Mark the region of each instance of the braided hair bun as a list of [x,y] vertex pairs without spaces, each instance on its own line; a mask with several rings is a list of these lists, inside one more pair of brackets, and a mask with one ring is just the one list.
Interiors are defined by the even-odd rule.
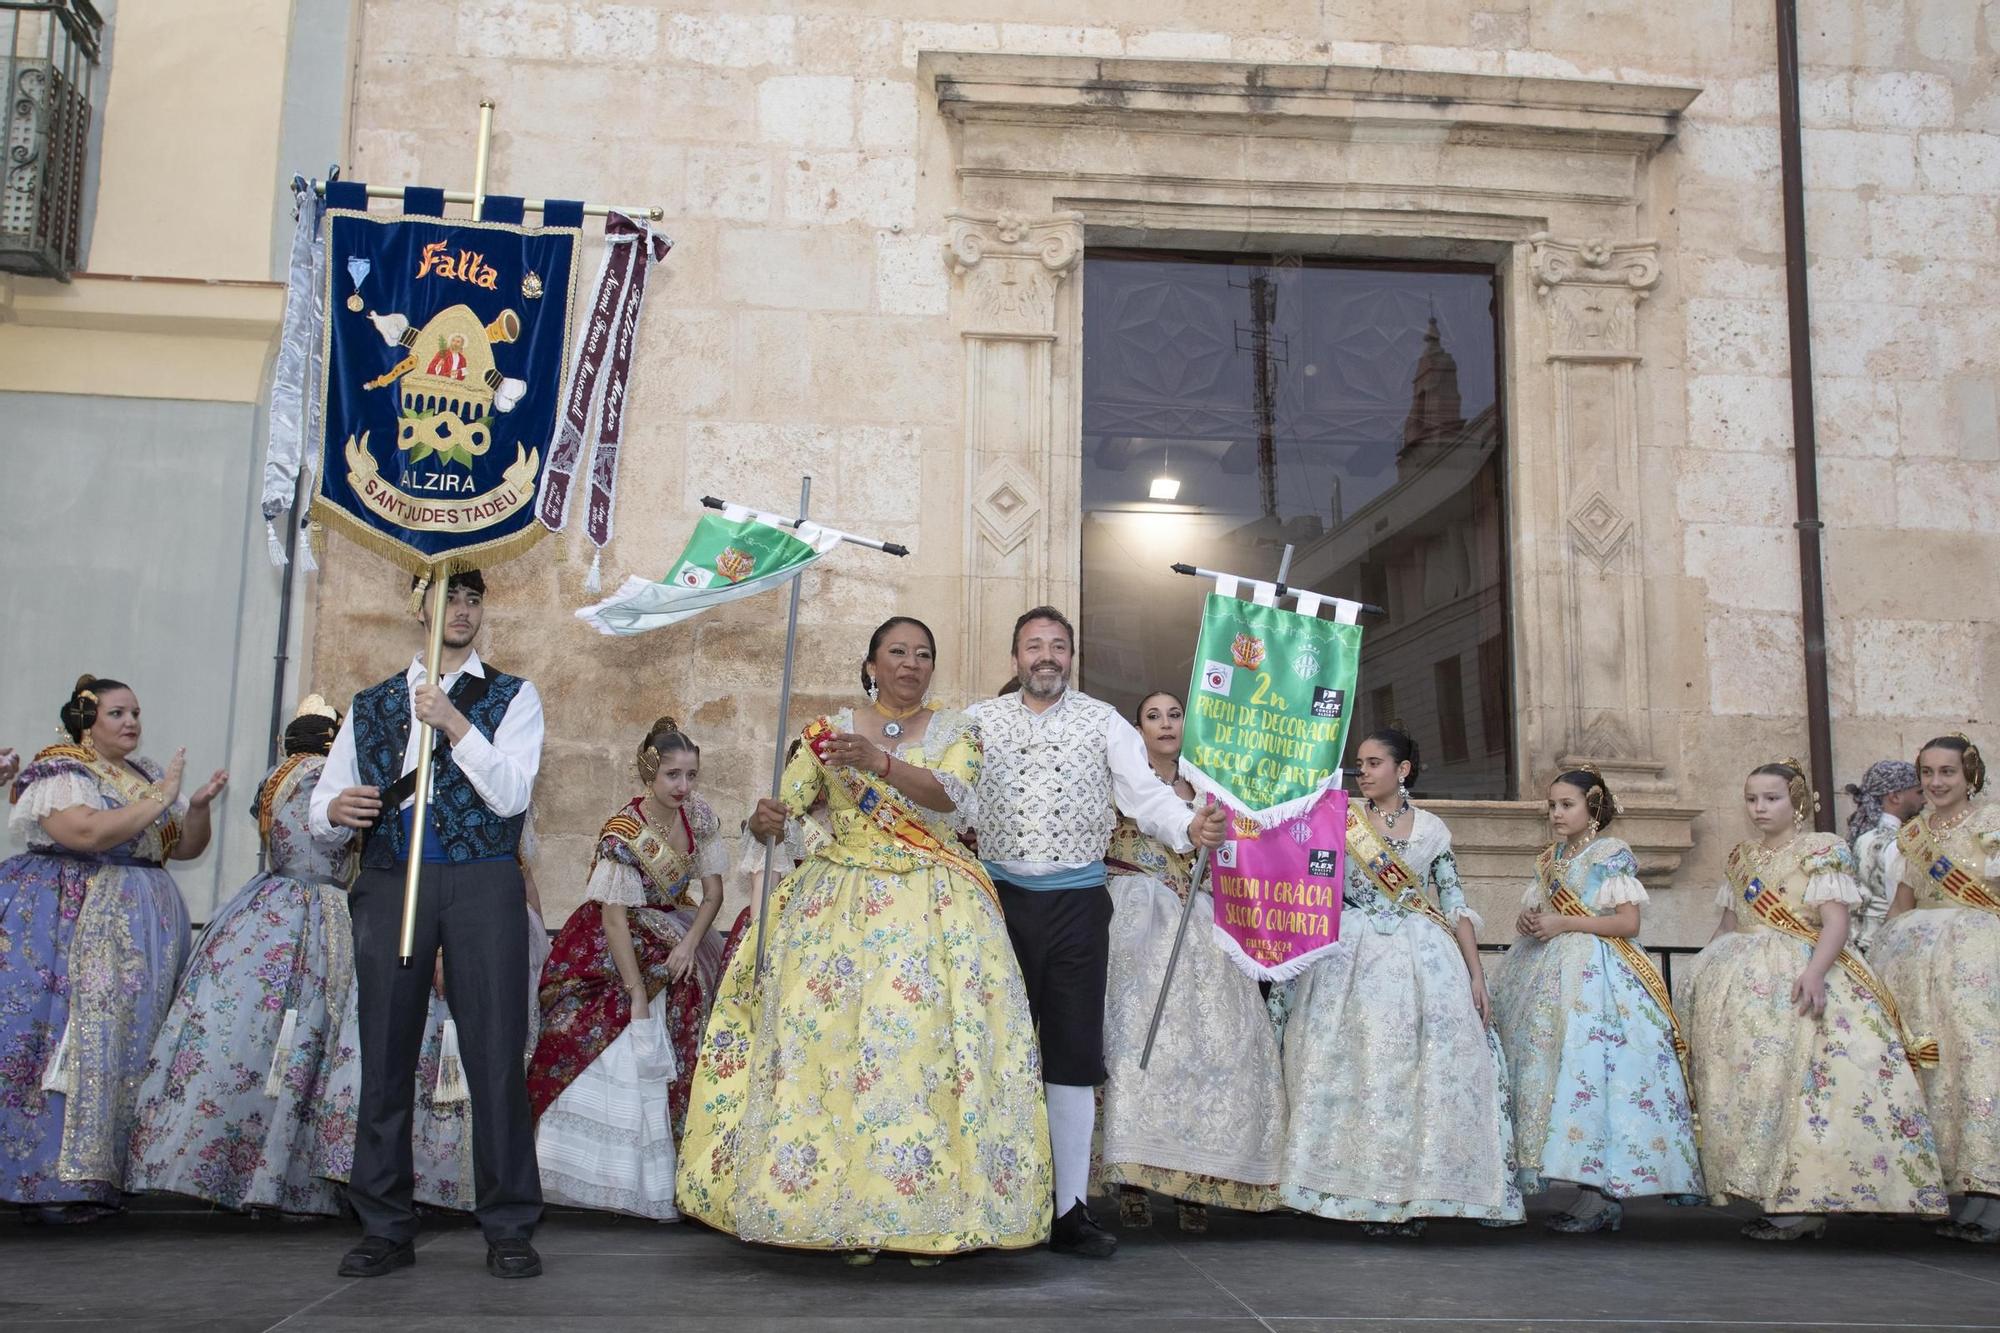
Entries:
[[85,673],[78,677],[70,697],[59,709],[60,725],[73,743],[80,743],[97,719],[100,698],[104,693],[114,690],[130,690],[129,686],[119,681]]

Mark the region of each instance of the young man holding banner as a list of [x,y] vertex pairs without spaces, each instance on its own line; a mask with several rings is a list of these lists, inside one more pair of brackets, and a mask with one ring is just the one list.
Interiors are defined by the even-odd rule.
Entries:
[[1072,626],[1060,610],[1045,606],[1026,611],[1015,624],[1012,653],[1020,691],[972,705],[986,748],[978,789],[979,850],[998,890],[1040,1037],[1055,1185],[1052,1249],[1094,1258],[1110,1257],[1117,1240],[1093,1221],[1086,1204],[1095,1107],[1092,1088],[1106,1078],[1103,1023],[1112,903],[1106,887],[1105,853],[1119,812],[1132,817],[1143,832],[1177,851],[1220,846],[1228,823],[1223,809],[1212,804],[1193,811],[1153,772],[1140,734],[1108,704],[1069,688],[1074,646]]
[[[516,855],[540,760],[544,728],[542,705],[532,683],[486,666],[472,648],[483,614],[484,579],[474,569],[450,575],[438,675],[422,660],[356,695],[310,801],[314,837],[331,843],[360,832],[362,870],[349,895],[360,1028],[361,1085],[349,1196],[364,1228],[364,1239],[339,1265],[343,1277],[373,1277],[412,1264],[417,1230],[411,1134],[416,1075],[436,956],[442,947],[446,992],[457,1025],[473,1112],[476,1215],[488,1243],[487,1268],[501,1278],[537,1277],[542,1263],[529,1241],[543,1208],[523,1059],[527,1038],[528,947],[525,884]],[[428,723],[436,733],[412,967],[398,961],[417,752],[414,721]]]

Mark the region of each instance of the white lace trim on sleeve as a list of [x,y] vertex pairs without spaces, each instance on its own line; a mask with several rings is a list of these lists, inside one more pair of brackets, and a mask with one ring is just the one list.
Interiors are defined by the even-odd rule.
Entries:
[[1608,878],[1601,887],[1594,904],[1599,908],[1614,908],[1628,904],[1645,904],[1650,901],[1648,892],[1637,878],[1629,875],[1621,875]]
[[1476,932],[1484,929],[1483,918],[1473,909],[1468,906],[1460,906],[1453,909],[1447,916],[1454,927],[1459,920],[1466,920],[1472,923]]
[[1719,909],[1730,910],[1736,910],[1739,904],[1737,892],[1726,880],[1718,890],[1714,900],[1714,906]]
[[79,773],[60,772],[33,782],[26,789],[10,814],[10,825],[16,830],[32,836],[41,819],[55,812],[77,806],[99,809],[103,808],[100,789],[96,783]]
[[1539,881],[1530,883],[1523,893],[1521,899],[1521,907],[1526,908],[1535,907],[1541,904],[1541,887]]
[[954,809],[943,817],[951,827],[960,830],[973,827],[976,822],[976,788],[958,775],[937,770],[930,771],[954,803]]
[[1866,901],[1865,894],[1857,880],[1845,872],[1831,871],[1812,875],[1808,880],[1804,900],[1808,906],[1829,902],[1836,902],[1859,907]]
[[718,829],[712,827],[696,842],[695,875],[697,879],[712,875],[724,875],[729,871],[730,853],[726,840],[722,837]]
[[598,859],[585,888],[585,899],[601,903],[636,907],[645,905],[644,880],[640,870],[607,857]]

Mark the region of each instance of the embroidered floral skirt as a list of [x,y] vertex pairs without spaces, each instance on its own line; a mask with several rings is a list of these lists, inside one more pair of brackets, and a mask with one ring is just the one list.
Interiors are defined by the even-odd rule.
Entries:
[[337,1029],[353,997],[352,931],[343,888],[267,873],[256,878],[219,913],[201,936],[154,1049],[140,1092],[129,1187],[193,1196],[232,1208],[262,1207],[303,1214],[335,1215],[341,1210],[338,1190],[314,1173],[314,1153],[337,1050]]
[[[529,1068],[528,1087],[534,1114],[541,1117],[575,1079],[603,1054],[630,1021],[630,1006],[609,951],[598,903],[586,902],[572,914],[555,938],[539,983],[540,1033]],[[655,907],[637,907],[627,910],[632,942],[653,1005],[663,1007],[665,1028],[678,1071],[668,1093],[675,1138],[683,1131],[694,1068],[721,974],[723,939],[711,930],[697,945],[692,972],[677,983],[668,978],[668,958],[692,927],[696,909],[665,910]]]
[[1285,1096],[1277,1039],[1257,983],[1231,961],[1214,940],[1210,895],[1199,893],[1148,1069],[1138,1068],[1148,1027],[1181,915],[1182,901],[1166,883],[1149,876],[1117,875],[1107,882],[1115,906],[1110,935],[1104,1042],[1109,1076],[1102,1097],[1099,1180],[1144,1187],[1181,1199],[1258,1212],[1278,1207],[1276,1185],[1284,1136]]
[[[417,1204],[469,1212],[475,1205],[472,1108],[469,1098],[440,1102],[437,1098],[445,1025],[451,1018],[447,1001],[432,990],[419,1054],[412,1121],[414,1199]],[[318,1117],[314,1173],[344,1185],[351,1177],[357,1130],[360,1074],[357,996],[350,994],[337,1041],[322,1114]],[[549,952],[549,938],[541,918],[530,908],[526,914],[529,945],[528,1044],[523,1053],[524,1063],[538,1036],[534,983]]]
[[938,866],[902,874],[811,859],[787,881],[766,933],[767,973],[758,987],[754,945],[746,940],[730,959],[700,1055],[680,1158],[680,1210],[749,1241],[814,1249],[879,1249],[928,1254],[1035,1245],[1049,1235],[1052,1184],[1040,1065],[1024,988],[998,909],[975,882]]
[[1521,1187],[1538,1193],[1556,1180],[1593,1186],[1613,1198],[1701,1195],[1701,1176],[1685,1078],[1674,1049],[1671,1021],[1609,944],[1596,936],[1569,932],[1546,942],[1522,937],[1492,974],[1493,1009],[1508,1064]]
[[1869,959],[1894,997],[1913,1041],[1937,1040],[1940,1058],[1936,1066],[1919,1070],[1946,1188],[1953,1192],[2000,1193],[2000,916],[1972,908],[1927,908],[1904,913],[1879,928]]
[[[185,907],[170,873],[155,867],[98,864],[30,852],[0,864],[0,1200],[42,1203],[116,1201],[123,1187],[138,1090],[152,1044],[170,1004],[191,931]],[[67,1039],[65,1091],[43,1090],[51,1059]]]
[[1379,932],[1358,916],[1344,924],[1344,939],[1274,998],[1287,1013],[1282,1053],[1289,1103],[1280,1195],[1286,1207],[1346,1222],[1397,1222],[1426,1217],[1467,1217],[1496,1221],[1520,1221],[1524,1211],[1516,1177],[1504,1060],[1497,1039],[1474,1008],[1464,962],[1453,936],[1424,917],[1410,917],[1392,935]]
[[1811,945],[1774,930],[1726,933],[1698,954],[1680,995],[1691,1050],[1703,1173],[1713,1203],[1739,1198],[1780,1213],[1941,1213],[1947,1203],[1922,1090],[1885,1012],[1840,966],[1833,967],[1826,977],[1827,1009],[1818,1019],[1799,1015],[1792,1004],[1791,989],[1810,958]]

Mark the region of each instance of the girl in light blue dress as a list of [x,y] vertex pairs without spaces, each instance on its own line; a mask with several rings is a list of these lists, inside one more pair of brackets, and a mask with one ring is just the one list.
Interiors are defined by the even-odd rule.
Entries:
[[1645,893],[1629,846],[1602,833],[1618,812],[1615,800],[1594,768],[1563,772],[1549,787],[1550,820],[1558,841],[1543,853],[1517,923],[1521,937],[1508,953],[1494,990],[1495,1017],[1510,1068],[1520,1183],[1524,1192],[1540,1192],[1563,1180],[1579,1187],[1576,1196],[1546,1225],[1558,1232],[1585,1233],[1622,1225],[1624,1199],[1647,1196],[1700,1196],[1703,1191],[1681,1041],[1665,984],[1636,941]]

